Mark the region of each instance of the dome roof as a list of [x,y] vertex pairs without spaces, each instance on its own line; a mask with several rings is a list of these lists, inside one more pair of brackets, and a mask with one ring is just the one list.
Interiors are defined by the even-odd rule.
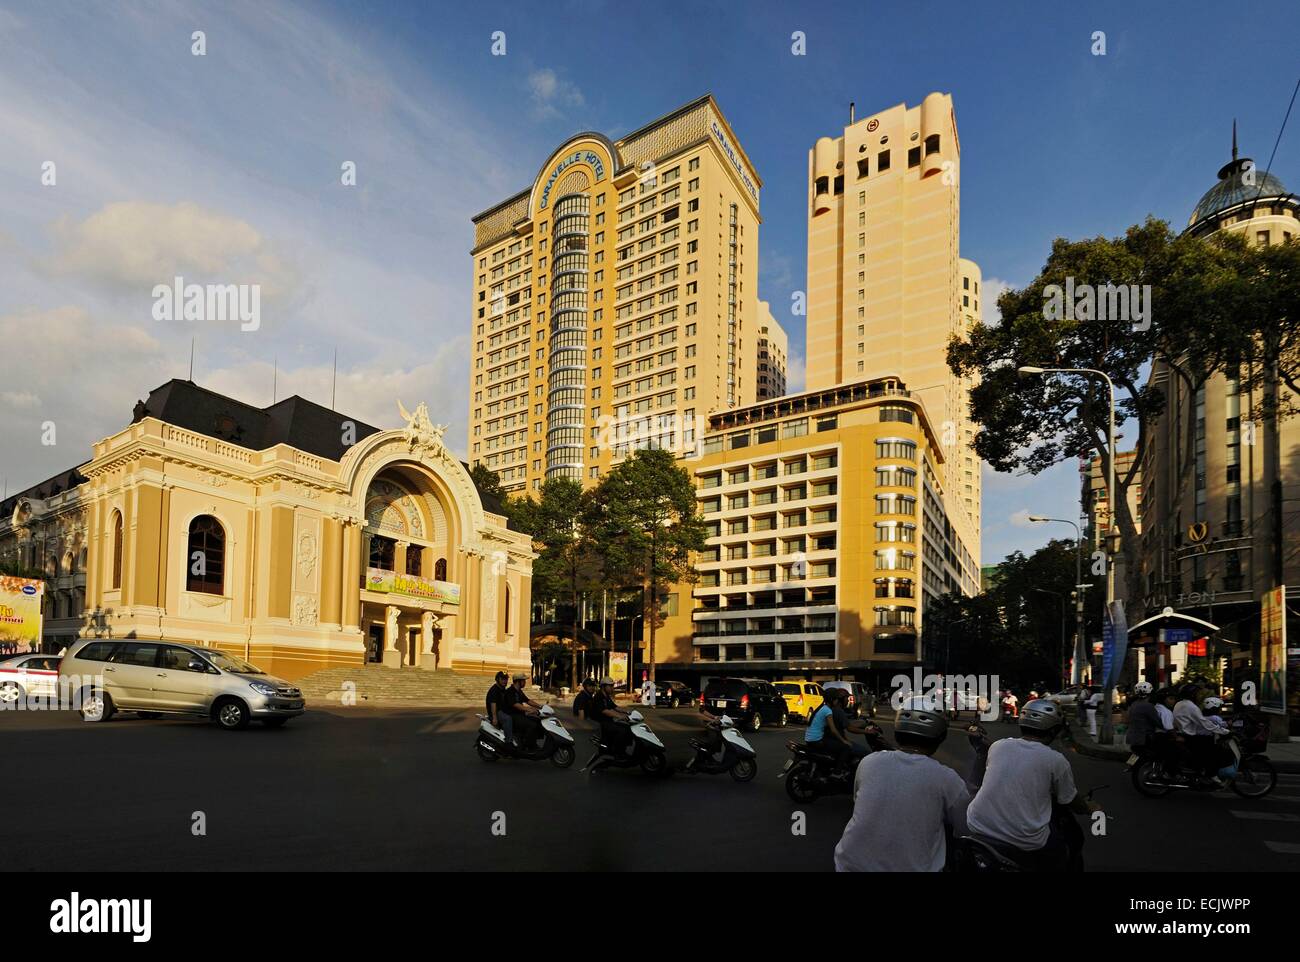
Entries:
[[1188,223],[1193,225],[1213,215],[1255,198],[1268,198],[1287,195],[1288,191],[1277,176],[1254,167],[1249,158],[1235,159],[1219,171],[1219,181],[1205,193],[1195,208]]

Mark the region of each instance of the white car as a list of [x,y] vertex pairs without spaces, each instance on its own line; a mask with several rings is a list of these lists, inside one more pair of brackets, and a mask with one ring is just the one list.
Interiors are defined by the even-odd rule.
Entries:
[[35,654],[25,654],[6,659],[0,663],[0,706],[12,706],[29,697],[57,697],[60,657],[55,655]]

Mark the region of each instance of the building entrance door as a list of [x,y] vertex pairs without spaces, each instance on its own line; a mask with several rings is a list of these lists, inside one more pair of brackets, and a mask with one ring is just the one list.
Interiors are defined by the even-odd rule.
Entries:
[[406,656],[403,664],[409,666],[416,666],[420,655],[421,637],[421,629],[417,627],[410,627],[407,632]]
[[373,663],[382,663],[384,642],[384,625],[372,623],[369,626],[369,641],[367,655],[367,661]]

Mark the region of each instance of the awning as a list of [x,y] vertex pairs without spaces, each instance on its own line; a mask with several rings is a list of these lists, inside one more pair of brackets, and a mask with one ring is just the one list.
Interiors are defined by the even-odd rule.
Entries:
[[1158,632],[1162,629],[1180,628],[1193,630],[1199,636],[1207,635],[1219,630],[1219,626],[1198,618],[1177,612],[1170,607],[1165,607],[1160,614],[1146,619],[1129,628],[1128,633],[1131,643],[1140,638],[1149,637],[1153,643],[1158,637]]

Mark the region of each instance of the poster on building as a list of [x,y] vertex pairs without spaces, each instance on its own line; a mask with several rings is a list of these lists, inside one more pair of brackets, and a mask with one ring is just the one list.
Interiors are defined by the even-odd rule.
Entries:
[[1286,617],[1285,586],[1280,586],[1267,592],[1261,603],[1260,664],[1260,681],[1259,710],[1274,714],[1286,714]]
[[627,653],[612,652],[609,656],[609,675],[613,680],[616,689],[626,687],[628,679],[628,657]]
[[42,602],[44,590],[44,581],[37,579],[30,579],[8,576],[0,576],[0,642],[16,645],[19,652],[39,649],[42,636]]
[[1113,688],[1117,683],[1127,655],[1128,643],[1128,636],[1125,611],[1122,601],[1111,601],[1107,610],[1109,615],[1103,627],[1103,652],[1102,681],[1104,686]]
[[400,594],[448,604],[459,604],[460,596],[460,586],[456,584],[408,575],[384,569],[367,568],[366,589],[375,592]]

